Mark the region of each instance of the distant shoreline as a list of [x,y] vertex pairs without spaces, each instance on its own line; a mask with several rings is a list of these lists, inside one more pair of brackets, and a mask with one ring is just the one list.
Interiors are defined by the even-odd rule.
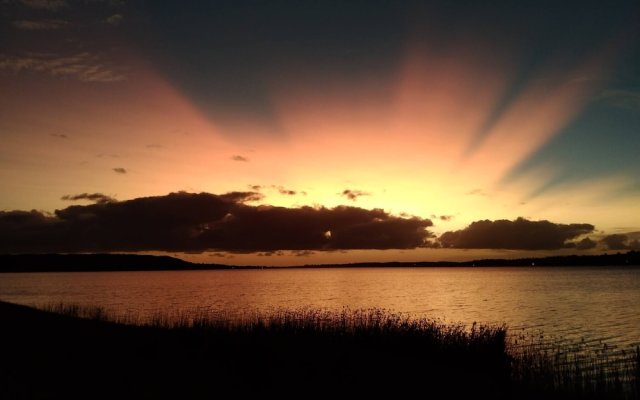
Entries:
[[171,271],[194,270],[230,270],[304,268],[357,268],[448,267],[567,267],[640,266],[640,251],[630,251],[625,253],[590,255],[555,256],[535,258],[501,259],[485,259],[457,262],[446,261],[398,262],[365,262],[341,264],[327,264],[288,266],[237,266],[221,264],[194,263],[168,256],[125,254],[7,254],[0,255],[0,272],[96,272],[119,271]]

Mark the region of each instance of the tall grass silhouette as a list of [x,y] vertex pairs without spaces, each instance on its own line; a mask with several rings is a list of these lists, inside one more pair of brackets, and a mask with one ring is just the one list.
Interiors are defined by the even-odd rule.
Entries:
[[[363,396],[411,394],[417,390],[427,390],[433,396],[459,397],[478,396],[494,398],[596,398],[637,399],[640,385],[640,348],[620,349],[610,347],[606,343],[555,341],[527,331],[510,333],[505,325],[455,324],[378,309],[353,310],[283,309],[234,315],[202,309],[185,310],[171,313],[158,313],[145,319],[134,313],[117,314],[98,307],[84,307],[66,304],[54,304],[43,307],[28,325],[16,328],[15,342],[25,341],[24,335],[44,341],[32,353],[32,358],[56,359],[47,353],[58,355],[63,345],[73,357],[105,374],[113,373],[101,364],[103,360],[113,358],[124,363],[120,371],[134,383],[122,383],[121,390],[141,390],[161,398],[168,393],[185,397],[196,397],[220,394],[222,390],[238,390],[245,395],[298,393],[328,396],[333,393]],[[159,378],[176,381],[173,391],[156,387]],[[50,369],[43,372],[36,368],[29,380],[42,374],[58,374]],[[81,369],[76,372],[90,382],[95,378]],[[25,364],[25,371],[33,370],[33,364]],[[182,386],[185,380],[190,382],[188,389]],[[44,325],[39,322],[48,318],[50,322]],[[38,336],[37,329],[48,331]],[[15,357],[22,357],[22,353],[16,350]]]

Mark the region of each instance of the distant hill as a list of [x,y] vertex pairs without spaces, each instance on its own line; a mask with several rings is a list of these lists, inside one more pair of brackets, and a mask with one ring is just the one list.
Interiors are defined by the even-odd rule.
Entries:
[[170,270],[219,269],[227,269],[231,266],[212,264],[196,264],[168,256],[139,255],[131,254],[21,254],[19,255],[0,255],[0,272],[37,272],[108,271],[137,271]]
[[[169,256],[140,255],[132,254],[28,254],[8,255],[0,255],[0,272],[43,272],[124,271],[191,270],[234,269],[268,268],[275,269],[279,267],[239,266],[233,266],[220,264],[203,264],[193,263]],[[362,263],[307,265],[283,268],[351,268],[374,267],[454,267],[525,266],[529,267],[566,266],[640,266],[640,251],[630,251],[625,253],[594,255],[585,255],[555,256],[540,258],[499,259],[487,259],[459,262],[371,262]]]

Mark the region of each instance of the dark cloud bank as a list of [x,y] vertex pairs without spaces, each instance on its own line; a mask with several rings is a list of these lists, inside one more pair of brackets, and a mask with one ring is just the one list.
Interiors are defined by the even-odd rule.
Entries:
[[[120,202],[101,193],[71,195],[63,196],[64,200],[96,202],[89,205],[73,205],[50,214],[35,211],[0,211],[0,253],[87,252],[148,251],[196,252],[211,251],[238,253],[264,252],[271,254],[285,249],[296,252],[359,249],[410,249],[422,247],[442,247],[468,249],[550,250],[565,248],[584,250],[594,248],[597,243],[588,238],[578,239],[594,230],[591,224],[557,224],[547,221],[531,221],[521,218],[516,220],[476,221],[463,230],[446,232],[437,238],[427,229],[433,225],[430,219],[391,215],[380,209],[369,210],[352,206],[291,208],[247,204],[264,198],[259,192],[232,192],[221,195],[179,192],[163,196],[139,198]],[[608,247],[621,243],[629,248],[636,244],[630,241],[616,242],[614,237]]]
[[585,249],[589,247],[591,241],[586,242],[582,241],[577,244],[569,241],[580,236],[593,232],[595,226],[588,224],[558,224],[547,221],[530,221],[523,218],[519,218],[514,221],[506,220],[498,220],[494,221],[486,220],[474,222],[464,229],[456,231],[450,231],[441,235],[439,239],[443,247],[474,249],[502,249],[525,250],[554,250],[564,248],[577,248]]
[[[367,210],[355,207],[340,206],[332,209],[307,207],[293,208],[248,205],[244,203],[259,198],[259,194],[252,192],[234,192],[223,195],[181,193],[163,196],[140,198],[119,202],[103,201],[102,196],[94,198],[99,203],[88,205],[73,205],[49,215],[35,211],[16,211],[0,212],[0,252],[74,252],[163,250],[168,251],[207,251],[250,252],[284,250],[392,249],[408,249],[422,246],[431,234],[425,229],[433,224],[429,219],[395,217],[379,209]],[[94,196],[84,194],[76,197],[83,200]]]
[[[640,240],[630,238],[628,234],[612,234],[604,237],[600,242],[609,250],[640,250]],[[638,232],[634,232],[630,234],[637,237]]]

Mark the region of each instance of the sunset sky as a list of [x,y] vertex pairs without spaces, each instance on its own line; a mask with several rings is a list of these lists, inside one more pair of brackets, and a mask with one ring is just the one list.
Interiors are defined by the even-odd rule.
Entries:
[[277,265],[373,261],[467,260],[475,258],[589,254],[640,249],[640,5],[636,0],[607,2],[573,1],[246,1],[0,0],[0,253],[57,252],[136,252],[168,254],[200,262]]

